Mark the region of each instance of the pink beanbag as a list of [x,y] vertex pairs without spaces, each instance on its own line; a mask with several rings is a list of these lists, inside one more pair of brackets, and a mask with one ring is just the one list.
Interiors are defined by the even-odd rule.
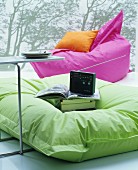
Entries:
[[76,52],[65,49],[58,49],[52,50],[53,55],[65,57],[65,59],[63,60],[47,62],[35,63],[31,63],[31,64],[36,72],[40,78],[61,74],[68,73],[72,70],[81,70],[87,72],[95,72],[97,78],[111,82],[115,82],[120,80],[121,79],[126,76],[126,75],[129,71],[130,57],[130,43],[123,37],[120,34],[122,26],[123,18],[123,12],[121,11],[116,17],[108,22],[100,29],[96,38],[91,48],[90,52]]

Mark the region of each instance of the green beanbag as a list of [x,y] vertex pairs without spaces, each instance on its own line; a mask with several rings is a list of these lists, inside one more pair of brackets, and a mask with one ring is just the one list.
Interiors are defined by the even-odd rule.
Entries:
[[[138,149],[138,87],[131,87],[114,84],[103,81],[97,79],[96,86],[100,90],[101,100],[96,102],[96,110],[62,112],[56,108],[54,102],[44,100],[34,97],[37,92],[45,88],[48,88],[56,84],[69,84],[69,75],[65,74],[37,80],[28,80],[22,79],[22,109],[23,131],[23,141],[37,150],[49,156],[73,162],[79,162],[90,159],[110,155],[126,152]],[[16,138],[19,138],[18,109],[17,84],[15,78],[9,79],[0,79],[0,128]]]

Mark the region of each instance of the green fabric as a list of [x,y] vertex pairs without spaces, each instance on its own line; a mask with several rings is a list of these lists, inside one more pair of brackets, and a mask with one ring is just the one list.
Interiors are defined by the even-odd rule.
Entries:
[[[96,102],[96,106],[97,110],[81,111],[62,112],[54,106],[55,103],[33,97],[38,91],[52,86],[56,84],[69,84],[69,75],[59,75],[43,79],[35,80],[26,80],[22,79],[22,109],[23,131],[23,141],[37,150],[49,156],[69,161],[78,162],[94,158],[115,154],[134,150],[138,149],[138,87],[130,87],[114,84],[99,80],[96,83],[97,88],[99,88],[101,96],[101,100]],[[0,128],[17,138],[19,138],[18,113],[17,83],[16,79],[0,79]]]

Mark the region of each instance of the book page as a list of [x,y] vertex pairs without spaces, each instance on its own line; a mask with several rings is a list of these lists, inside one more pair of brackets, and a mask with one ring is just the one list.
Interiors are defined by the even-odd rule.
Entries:
[[61,84],[57,84],[59,85],[56,85],[48,89],[48,88],[42,90],[38,92],[35,96],[36,97],[46,97],[47,99],[62,98],[67,98],[68,93],[68,89],[66,85]]

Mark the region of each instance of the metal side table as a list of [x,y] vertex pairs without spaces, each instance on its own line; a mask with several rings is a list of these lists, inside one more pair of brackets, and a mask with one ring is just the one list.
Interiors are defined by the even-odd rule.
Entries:
[[18,74],[17,79],[18,77],[18,106],[19,122],[19,136],[20,146],[20,150],[18,151],[8,153],[0,154],[0,157],[11,156],[9,155],[21,154],[22,156],[23,152],[23,148],[22,131],[22,118],[21,101],[21,69],[19,65],[19,63],[37,62],[45,62],[58,60],[62,60],[65,58],[63,57],[49,55],[48,57],[38,58],[33,58],[17,57],[0,57],[0,64],[13,64],[17,66],[17,70]]

